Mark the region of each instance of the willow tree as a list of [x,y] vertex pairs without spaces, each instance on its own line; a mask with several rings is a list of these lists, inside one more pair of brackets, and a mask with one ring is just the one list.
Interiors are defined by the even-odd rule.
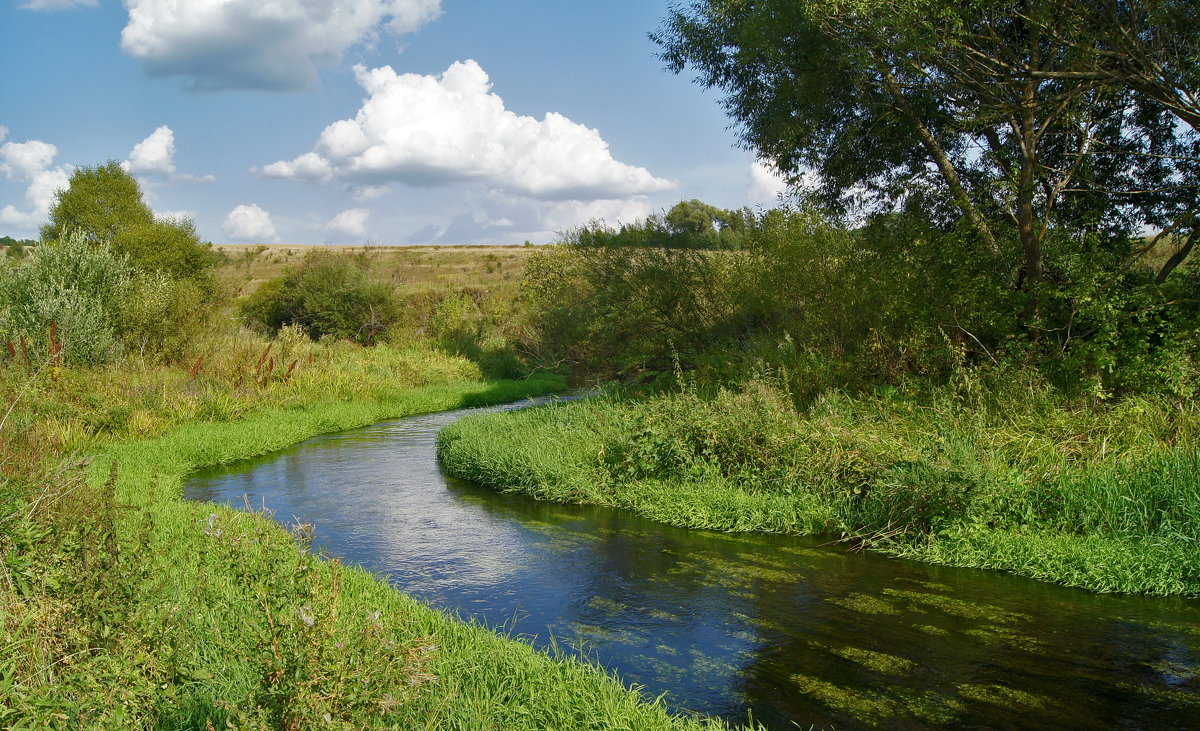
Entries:
[[1200,154],[1200,11],[1193,0],[1095,0],[1082,8],[1082,22],[1065,33],[1052,27],[1042,28],[1061,44],[1072,49],[1080,63],[1076,68],[1041,72],[1044,78],[1101,83],[1130,90],[1138,97],[1144,116],[1158,117],[1157,133],[1147,136],[1142,187],[1124,192],[1126,196],[1137,196],[1148,223],[1160,230],[1138,254],[1144,253],[1170,235],[1181,241],[1175,252],[1161,265],[1155,280],[1162,285],[1191,253],[1200,237]]
[[844,204],[854,195],[876,206],[895,206],[916,195],[944,204],[945,217],[966,223],[976,234],[978,254],[1011,271],[1013,285],[1028,291],[1025,324],[1037,326],[1048,236],[1072,240],[1106,231],[1110,241],[1125,241],[1140,226],[1138,205],[1112,199],[1110,191],[1134,189],[1155,143],[1172,134],[1153,113],[1136,114],[1137,88],[1114,82],[1111,61],[1102,73],[1095,43],[1088,43],[1096,2],[1031,0],[1005,2],[928,0],[708,0],[674,8],[661,30],[653,35],[670,70],[695,69],[701,84],[725,91],[724,104],[741,129],[743,141],[786,173],[798,175],[806,168],[817,171],[821,195],[829,204]]

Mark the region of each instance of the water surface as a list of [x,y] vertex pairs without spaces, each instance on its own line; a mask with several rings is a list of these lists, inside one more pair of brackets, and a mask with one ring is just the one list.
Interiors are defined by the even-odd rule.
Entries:
[[316,545],[383,576],[400,590],[441,608],[517,633],[538,646],[556,643],[586,655],[680,710],[744,721],[748,713],[771,728],[938,727],[1200,729],[1200,601],[1099,595],[991,572],[928,566],[791,537],[682,530],[607,508],[550,504],[484,489],[442,475],[435,459],[436,431],[467,412],[449,412],[387,422],[348,432],[320,436],[264,458],[198,474],[185,487],[187,498],[270,507],[280,519],[298,518],[317,524]]

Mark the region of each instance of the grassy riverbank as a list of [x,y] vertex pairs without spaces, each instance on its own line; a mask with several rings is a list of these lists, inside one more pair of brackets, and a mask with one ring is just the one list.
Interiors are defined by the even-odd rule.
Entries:
[[[561,378],[545,376],[516,381],[464,380],[473,367],[459,358],[385,348],[356,350],[359,378],[341,381],[343,388],[314,388],[324,377],[314,371],[307,386],[280,384],[225,395],[240,407],[206,420],[209,409],[184,406],[202,388],[161,386],[143,422],[157,424],[155,437],[137,439],[127,427],[75,440],[90,445],[91,465],[83,469],[70,460],[40,476],[41,490],[5,516],[5,569],[0,594],[4,633],[0,641],[0,724],[7,728],[413,728],[689,728],[700,724],[672,718],[663,708],[622,687],[600,670],[575,660],[550,657],[476,626],[454,620],[392,590],[364,571],[308,555],[309,527],[281,528],[267,516],[180,500],[180,483],[195,468],[256,456],[322,432],[351,428],[391,417],[509,400],[562,388]],[[78,379],[98,389],[104,374],[62,370],[46,382],[29,383],[21,412],[31,430],[42,429],[31,415],[67,401]],[[423,377],[397,377],[424,364]],[[211,400],[223,386],[213,381]],[[137,383],[153,382],[142,372]]]
[[781,391],[756,379],[735,390],[700,393],[694,388],[643,398],[604,397],[588,401],[465,419],[446,428],[439,439],[439,455],[450,473],[482,484],[553,500],[616,505],[674,525],[732,531],[763,531],[847,537],[891,554],[950,565],[996,569],[1099,591],[1200,596],[1200,413],[1193,404],[1154,397],[1130,397],[1109,405],[1073,404],[1032,373],[1006,372],[963,377],[948,386],[912,386],[852,395],[831,389],[800,409]]

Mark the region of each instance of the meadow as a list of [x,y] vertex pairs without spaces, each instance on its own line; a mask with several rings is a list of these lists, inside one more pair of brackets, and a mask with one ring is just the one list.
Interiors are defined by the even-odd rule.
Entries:
[[[0,425],[0,484],[5,506],[0,518],[1,724],[7,728],[411,728],[696,728],[713,725],[678,718],[593,665],[568,656],[550,656],[481,626],[454,619],[400,594],[368,573],[310,551],[311,526],[284,526],[269,513],[184,502],[179,485],[194,470],[269,452],[314,435],[412,414],[509,401],[566,388],[562,376],[526,370],[519,379],[488,378],[478,363],[445,347],[430,321],[441,301],[469,290],[480,303],[515,276],[523,249],[336,252],[334,256],[372,270],[372,281],[396,281],[392,296],[414,305],[383,339],[368,347],[343,339],[312,340],[297,326],[272,334],[247,328],[237,308],[249,292],[304,257],[296,250],[255,250],[217,257],[213,314],[198,325],[183,318],[189,337],[179,351],[156,352],[144,336],[122,335],[148,348],[113,348],[102,363],[68,363],[72,331],[55,323],[45,334],[13,339],[0,367],[0,389],[5,409]],[[457,310],[477,325],[479,310]]]

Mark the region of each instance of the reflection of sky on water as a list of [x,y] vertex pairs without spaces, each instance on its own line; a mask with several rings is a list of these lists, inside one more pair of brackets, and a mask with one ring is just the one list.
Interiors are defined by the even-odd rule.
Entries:
[[881,723],[909,727],[954,725],[1167,728],[1200,727],[1200,609],[1195,601],[1101,596],[998,574],[927,566],[853,553],[794,538],[679,530],[605,508],[554,505],[496,493],[441,476],[434,453],[437,430],[460,413],[416,417],[317,438],[266,458],[196,476],[187,487],[188,498],[258,506],[264,502],[281,520],[302,519],[317,524],[317,545],[384,576],[398,588],[433,604],[546,643],[552,636],[657,694],[666,692],[673,705],[744,720],[747,706],[772,727],[835,723],[840,729]]

